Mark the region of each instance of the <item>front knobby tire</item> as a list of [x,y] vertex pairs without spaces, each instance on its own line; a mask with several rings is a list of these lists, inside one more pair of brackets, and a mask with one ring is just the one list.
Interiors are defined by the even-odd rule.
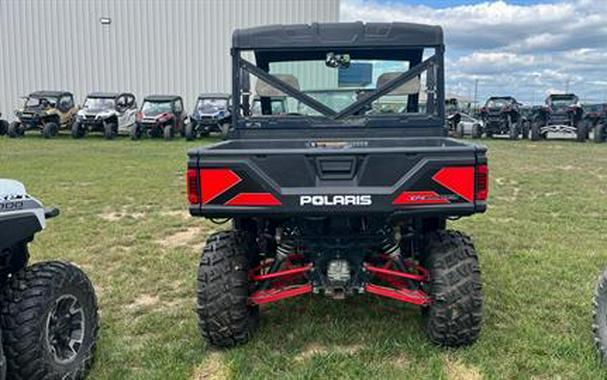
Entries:
[[257,326],[259,318],[258,306],[251,306],[248,302],[249,291],[248,266],[248,254],[250,241],[243,233],[232,231],[224,231],[213,234],[209,237],[203,250],[198,270],[197,297],[197,311],[200,329],[203,337],[212,345],[222,347],[231,347],[245,343],[250,339]]
[[2,304],[0,318],[2,337],[7,362],[8,378],[13,379],[83,379],[92,365],[98,328],[97,303],[93,287],[86,275],[79,268],[64,262],[53,261],[38,263],[19,271],[11,277],[2,292]]
[[104,125],[104,138],[107,140],[112,140],[116,137],[117,133],[117,125],[118,124],[105,122]]
[[430,272],[430,282],[426,285],[427,291],[432,300],[430,306],[423,308],[422,313],[426,331],[432,342],[441,346],[456,347],[472,344],[478,339],[480,333],[482,317],[482,296],[480,271],[477,257],[473,243],[469,237],[457,231],[443,230],[438,230],[428,234],[425,239],[426,255],[424,259],[424,265]]
[[55,137],[58,133],[59,126],[57,123],[53,122],[48,122],[43,125],[42,134],[45,139],[49,139]]
[[594,343],[602,362],[607,364],[607,268],[599,277],[596,285],[592,302],[593,310],[593,322],[592,327]]

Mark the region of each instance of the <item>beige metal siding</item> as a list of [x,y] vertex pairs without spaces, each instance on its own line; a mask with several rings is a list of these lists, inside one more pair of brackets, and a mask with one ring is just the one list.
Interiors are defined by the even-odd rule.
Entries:
[[[197,94],[201,92],[229,92],[231,63],[229,51],[233,28],[279,23],[337,22],[339,13],[339,0],[79,0],[0,0],[0,112],[11,117],[19,96],[41,89],[73,90],[79,104],[90,91],[130,91],[136,94],[139,101],[146,95],[154,93],[167,93],[183,95],[189,110]],[[110,17],[111,25],[101,25],[100,17]]]

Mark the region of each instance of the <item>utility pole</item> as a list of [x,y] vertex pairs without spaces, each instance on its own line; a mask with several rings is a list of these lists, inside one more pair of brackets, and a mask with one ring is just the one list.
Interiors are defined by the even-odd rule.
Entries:
[[570,78],[567,78],[566,82],[566,86],[565,93],[569,93]]
[[475,80],[474,95],[474,99],[473,101],[474,107],[475,110],[477,106],[478,85],[479,81],[477,77]]

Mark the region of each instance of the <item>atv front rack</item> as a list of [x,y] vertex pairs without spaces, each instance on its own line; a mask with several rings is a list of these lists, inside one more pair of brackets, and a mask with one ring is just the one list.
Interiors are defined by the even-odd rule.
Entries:
[[[303,256],[298,254],[291,254],[279,262],[274,259],[266,260],[250,270],[249,279],[253,282],[255,291],[249,296],[249,304],[260,305],[274,302],[311,293],[318,293],[323,290],[322,286],[314,286],[312,278],[316,272],[313,263],[306,263],[296,264],[303,260]],[[386,259],[382,266],[375,266],[365,262],[361,269],[362,286],[357,288],[360,293],[364,292],[420,306],[426,306],[430,304],[431,300],[428,294],[422,290],[422,284],[429,282],[429,273],[425,268],[410,262],[405,262],[404,270],[389,269],[396,266],[388,255],[379,255]]]

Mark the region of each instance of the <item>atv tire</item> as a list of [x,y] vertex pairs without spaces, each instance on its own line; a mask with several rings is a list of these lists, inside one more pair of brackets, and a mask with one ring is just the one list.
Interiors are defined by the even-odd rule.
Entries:
[[482,126],[478,124],[474,124],[472,128],[472,134],[473,138],[479,139],[482,138],[483,131],[482,130]]
[[519,130],[519,125],[520,121],[516,123],[512,122],[512,120],[511,116],[507,116],[507,122],[509,134],[509,139],[512,140],[518,140]]
[[59,127],[57,123],[53,122],[48,122],[43,125],[42,134],[45,139],[49,139],[55,137],[58,133],[58,131]]
[[440,346],[457,347],[471,344],[478,339],[481,327],[482,315],[482,299],[480,271],[477,257],[473,243],[469,237],[459,232],[447,230],[437,230],[428,234],[425,239],[426,255],[423,263],[430,273],[430,283],[425,285],[432,301],[430,305],[422,309],[422,313],[427,334],[432,341]]
[[163,134],[164,140],[169,141],[173,139],[174,135],[174,130],[172,125],[165,125],[163,129]]
[[91,366],[96,345],[98,325],[97,303],[93,287],[86,275],[78,268],[68,263],[53,261],[37,263],[14,274],[2,291],[2,306],[0,318],[2,337],[7,363],[8,379],[83,379]]
[[259,310],[257,306],[251,306],[248,302],[249,290],[248,269],[249,265],[247,256],[249,239],[242,233],[231,231],[224,231],[213,234],[209,237],[203,250],[198,270],[197,303],[197,313],[202,336],[212,345],[222,347],[231,347],[245,343],[249,340],[257,326],[259,318]]
[[537,123],[533,123],[531,129],[531,140],[533,141],[537,141],[541,140],[542,137],[540,129],[540,125]]
[[594,128],[594,142],[597,143],[603,143],[605,140],[605,130],[607,127],[607,125],[605,125],[598,123]]
[[588,136],[587,127],[585,123],[579,123],[577,124],[576,133],[576,141],[579,142],[585,142]]
[[16,121],[14,121],[9,125],[8,130],[8,136],[11,138],[23,137],[24,135],[24,130],[20,122]]
[[131,140],[138,140],[141,138],[142,134],[141,129],[136,125],[132,125],[129,131],[129,133]]
[[110,123],[104,122],[104,135],[105,139],[109,140],[113,140],[116,136],[117,132],[117,125],[114,123]]
[[9,125],[9,123],[5,120],[0,120],[0,136],[2,136],[8,133]]
[[75,139],[79,139],[85,136],[85,130],[82,128],[81,123],[76,121],[76,122],[73,123],[71,129],[71,136]]
[[191,124],[193,123],[188,123],[185,127],[185,139],[188,141],[192,141],[196,139],[197,135],[196,131],[195,130],[195,125]]
[[223,139],[226,139],[229,132],[230,124],[231,123],[223,123],[218,125],[218,127],[221,132],[221,135]]

